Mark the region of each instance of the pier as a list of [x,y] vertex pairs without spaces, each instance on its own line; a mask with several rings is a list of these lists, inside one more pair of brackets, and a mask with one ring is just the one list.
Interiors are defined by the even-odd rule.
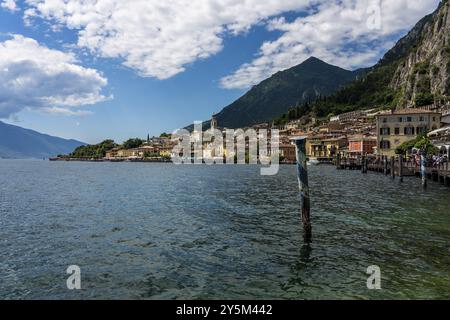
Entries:
[[[366,166],[366,170],[390,176],[394,179],[397,177],[402,181],[404,177],[422,177],[421,166],[417,161],[409,159],[410,160],[404,160],[402,156],[389,158],[385,156],[378,157],[366,158],[368,160],[360,159],[353,159],[353,161],[345,161],[338,166],[338,169],[364,169],[362,165]],[[450,167],[448,159],[447,161],[434,166],[427,163],[425,166],[425,179],[444,184],[450,187]],[[363,164],[365,160],[367,164]]]
[[336,166],[338,170],[362,170],[362,163],[363,165],[362,159],[348,158],[342,158],[338,157],[337,163]]

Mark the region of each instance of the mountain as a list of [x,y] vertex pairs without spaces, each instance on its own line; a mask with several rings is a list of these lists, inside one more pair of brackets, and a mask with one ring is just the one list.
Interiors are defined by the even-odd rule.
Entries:
[[40,133],[35,131],[4,123],[0,121],[0,158],[43,158],[54,157],[60,154],[66,154],[72,152],[77,147],[86,144],[75,140],[68,140]]
[[449,1],[442,1],[435,13],[423,19],[415,28],[420,28],[420,33],[412,42],[412,47],[407,51],[397,69],[389,86],[397,91],[401,97],[398,102],[399,106],[403,105],[412,106],[430,104],[436,101],[445,101],[449,94],[450,88],[450,81],[449,77],[450,65],[450,46],[449,42],[450,34],[450,17],[449,10],[450,6]]
[[[362,72],[362,70],[354,71],[349,71],[326,63],[314,57],[312,57],[302,63],[294,67],[277,73],[255,86],[243,96],[217,114],[218,125],[222,127],[233,128],[244,127],[255,124],[267,122],[273,119],[290,108],[307,101],[312,101],[321,96],[327,96],[334,92],[348,83],[356,79]],[[209,125],[205,123],[206,128]]]
[[449,42],[449,0],[443,0],[436,11],[420,20],[408,34],[397,42],[395,46],[385,54],[378,64],[368,70],[365,75],[333,94],[328,98],[315,103],[310,110],[319,116],[323,116],[361,109],[377,107],[396,108],[419,107],[431,104],[435,102],[444,103],[448,102],[449,88],[450,51]]

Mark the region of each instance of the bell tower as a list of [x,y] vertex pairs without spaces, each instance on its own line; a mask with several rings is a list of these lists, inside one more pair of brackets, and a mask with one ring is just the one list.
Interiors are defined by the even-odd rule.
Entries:
[[217,129],[218,127],[217,117],[216,114],[214,114],[212,115],[211,124],[211,129]]

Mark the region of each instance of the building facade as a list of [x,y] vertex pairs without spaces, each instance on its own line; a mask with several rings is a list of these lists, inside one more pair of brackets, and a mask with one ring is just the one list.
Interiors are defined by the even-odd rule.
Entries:
[[419,135],[440,128],[441,118],[441,113],[419,109],[403,109],[398,111],[388,113],[384,113],[377,115],[377,147],[379,155],[394,156],[396,148],[405,142],[415,139]]
[[308,158],[318,158],[327,159],[334,158],[342,149],[346,148],[348,144],[348,140],[345,136],[337,137],[328,136],[320,135],[315,135],[308,137],[306,144],[307,154]]
[[349,155],[353,157],[358,156],[375,154],[374,153],[377,146],[377,137],[359,135],[355,135],[348,138],[349,143],[348,147],[348,151]]

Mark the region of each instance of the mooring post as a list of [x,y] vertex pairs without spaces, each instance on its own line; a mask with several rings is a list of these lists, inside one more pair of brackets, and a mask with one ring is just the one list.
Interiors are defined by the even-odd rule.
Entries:
[[400,182],[403,182],[403,155],[400,155],[399,158],[399,169],[398,173],[400,180]]
[[423,150],[420,154],[420,168],[422,181],[422,185],[425,190],[427,187],[426,167],[426,156],[424,151]]
[[304,231],[304,239],[306,243],[310,243],[312,238],[312,228],[310,220],[310,191],[309,187],[307,167],[306,148],[306,137],[300,137],[295,139],[296,148],[297,170],[299,187],[300,197],[301,211],[301,215]]
[[365,157],[364,154],[361,158],[361,164],[360,162],[361,166],[361,171],[364,175],[365,171]]
[[392,179],[395,179],[395,158],[393,155],[391,158],[391,173]]
[[368,157],[366,156],[364,161],[365,171],[364,173],[367,174],[368,172]]
[[342,168],[340,166],[341,164],[341,157],[339,152],[336,157],[336,167],[338,170]]
[[384,172],[385,175],[388,175],[388,158],[387,156],[383,156]]

